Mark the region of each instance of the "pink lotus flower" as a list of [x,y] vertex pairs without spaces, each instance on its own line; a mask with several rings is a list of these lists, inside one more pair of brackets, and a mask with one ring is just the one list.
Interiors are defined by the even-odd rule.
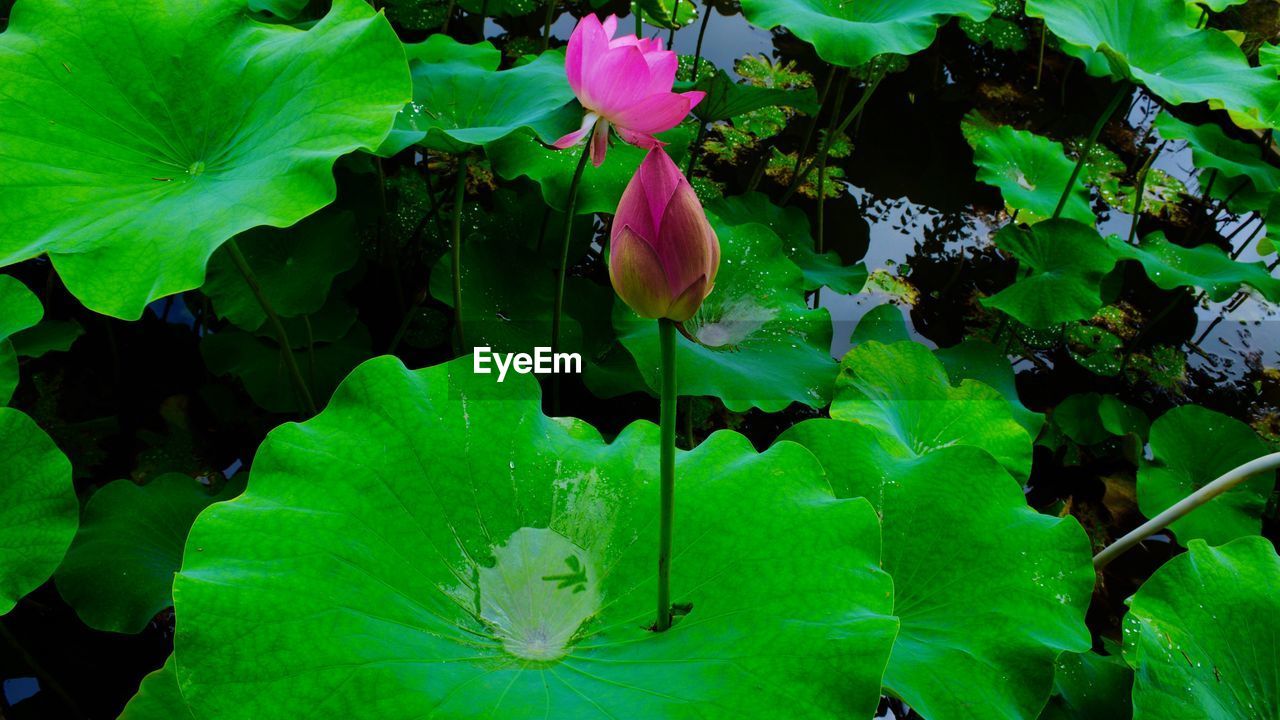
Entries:
[[580,129],[559,139],[554,146],[563,149],[577,145],[593,133],[590,151],[593,164],[598,167],[603,163],[607,151],[610,128],[614,128],[624,141],[643,148],[652,148],[663,144],[653,136],[678,125],[706,94],[699,91],[672,93],[678,62],[676,53],[662,49],[661,40],[639,38],[634,35],[612,38],[617,28],[617,17],[611,15],[602,23],[593,13],[580,20],[571,36],[566,54],[566,74],[574,93],[587,112]]
[[623,194],[612,225],[609,273],[615,291],[637,314],[647,318],[665,318],[682,323],[693,316],[713,289],[720,259],[719,243],[693,188],[661,147],[654,147],[649,152]]

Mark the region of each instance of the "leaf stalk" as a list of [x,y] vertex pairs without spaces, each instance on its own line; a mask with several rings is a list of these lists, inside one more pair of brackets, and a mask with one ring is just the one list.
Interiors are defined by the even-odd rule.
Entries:
[[660,525],[658,567],[658,589],[657,594],[658,618],[655,628],[660,633],[671,627],[672,611],[670,596],[670,568],[672,552],[672,528],[674,515],[675,449],[677,400],[675,351],[676,337],[676,323],[668,318],[659,319],[659,330],[661,350],[662,383],[660,405]]

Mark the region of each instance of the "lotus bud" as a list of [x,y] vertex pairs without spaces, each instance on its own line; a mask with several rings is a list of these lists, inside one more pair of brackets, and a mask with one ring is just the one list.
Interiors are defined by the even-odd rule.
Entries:
[[609,269],[611,281],[617,294],[640,316],[653,319],[664,318],[682,323],[692,317],[713,289],[720,258],[718,240],[691,185],[661,147],[651,149],[624,192],[612,225]]

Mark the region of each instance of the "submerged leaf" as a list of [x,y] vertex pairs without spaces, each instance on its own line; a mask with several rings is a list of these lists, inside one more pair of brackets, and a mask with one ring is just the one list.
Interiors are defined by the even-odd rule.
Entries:
[[534,379],[521,375],[502,384],[474,374],[467,358],[413,373],[393,358],[373,359],[351,374],[319,417],[274,429],[258,452],[246,494],[208,509],[195,523],[175,589],[179,681],[185,698],[200,717],[273,719],[309,716],[319,707],[338,716],[413,717],[430,708],[442,716],[575,718],[607,712],[617,717],[834,718],[872,715],[895,629],[890,579],[880,570],[877,518],[866,500],[837,500],[813,456],[789,443],[758,455],[744,437],[723,431],[677,459],[681,509],[672,562],[672,601],[688,610],[669,631],[654,634],[658,428],[645,422],[634,423],[608,445],[583,421],[543,416]]
[[[0,160],[0,266],[47,253],[68,289],[90,309],[124,319],[137,319],[149,301],[200,286],[209,255],[231,236],[258,225],[289,226],[333,201],[336,191],[330,169],[339,155],[379,146],[410,92],[403,51],[389,23],[361,0],[334,0],[331,12],[307,30],[255,20],[240,0],[173,3],[167,0],[19,1],[0,40],[0,115],[5,148]],[[109,49],[85,38],[112,39]]]

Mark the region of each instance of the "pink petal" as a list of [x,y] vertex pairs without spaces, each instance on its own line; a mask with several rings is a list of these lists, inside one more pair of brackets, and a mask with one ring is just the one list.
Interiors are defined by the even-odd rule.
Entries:
[[634,46],[609,51],[593,65],[584,66],[585,96],[581,100],[585,106],[611,119],[614,113],[633,104],[645,95],[650,81],[649,69],[643,54]]
[[584,70],[594,67],[601,57],[608,51],[609,37],[597,17],[593,13],[582,18],[571,35],[566,54],[566,74],[569,84],[580,101],[584,98]]
[[620,127],[624,127],[633,132],[645,135],[652,135],[666,131],[676,126],[688,115],[691,108],[690,99],[680,94],[667,92],[650,95],[619,112],[615,112],[609,115],[610,120]]
[[618,23],[618,17],[614,14],[610,14],[603,22],[603,28],[607,36],[611,38],[616,34]]
[[666,143],[651,135],[639,132],[635,132],[617,125],[616,129],[620,137],[629,144],[644,149],[651,149],[657,147],[665,147]]
[[612,285],[624,302],[640,315],[647,318],[658,318],[663,316],[670,304],[671,297],[668,293],[669,284],[657,255],[647,241],[628,226],[624,226],[611,238],[609,270]]
[[681,183],[686,183],[683,175],[666,153],[658,147],[650,150],[637,172],[633,182],[640,184],[644,197],[644,206],[648,213],[649,227],[653,228],[653,232],[643,235],[655,243],[658,239],[662,221],[668,205]]
[[702,91],[687,91],[689,92],[680,93],[680,95],[688,100],[690,104],[689,106],[691,110],[697,106],[704,98],[705,100],[706,93]]
[[653,94],[665,92],[671,92],[678,68],[678,59],[677,54],[673,52],[662,51],[646,53],[644,57],[649,66],[650,74],[650,81],[648,89],[648,94]]
[[573,132],[563,136],[553,143],[553,147],[560,149],[566,149],[578,145],[586,136],[591,130],[590,126]]
[[593,166],[599,168],[603,163],[607,153],[610,123],[606,120],[601,120],[596,123],[590,151]]
[[694,316],[711,290],[711,285],[706,276],[700,276],[683,291],[671,304],[667,309],[664,316],[677,322],[685,322]]
[[714,234],[694,190],[682,177],[665,210],[659,226],[659,236],[653,244],[670,281],[673,294],[680,293],[700,277],[709,279],[713,273],[713,260],[718,261],[718,250],[713,250],[713,243],[718,247]]

